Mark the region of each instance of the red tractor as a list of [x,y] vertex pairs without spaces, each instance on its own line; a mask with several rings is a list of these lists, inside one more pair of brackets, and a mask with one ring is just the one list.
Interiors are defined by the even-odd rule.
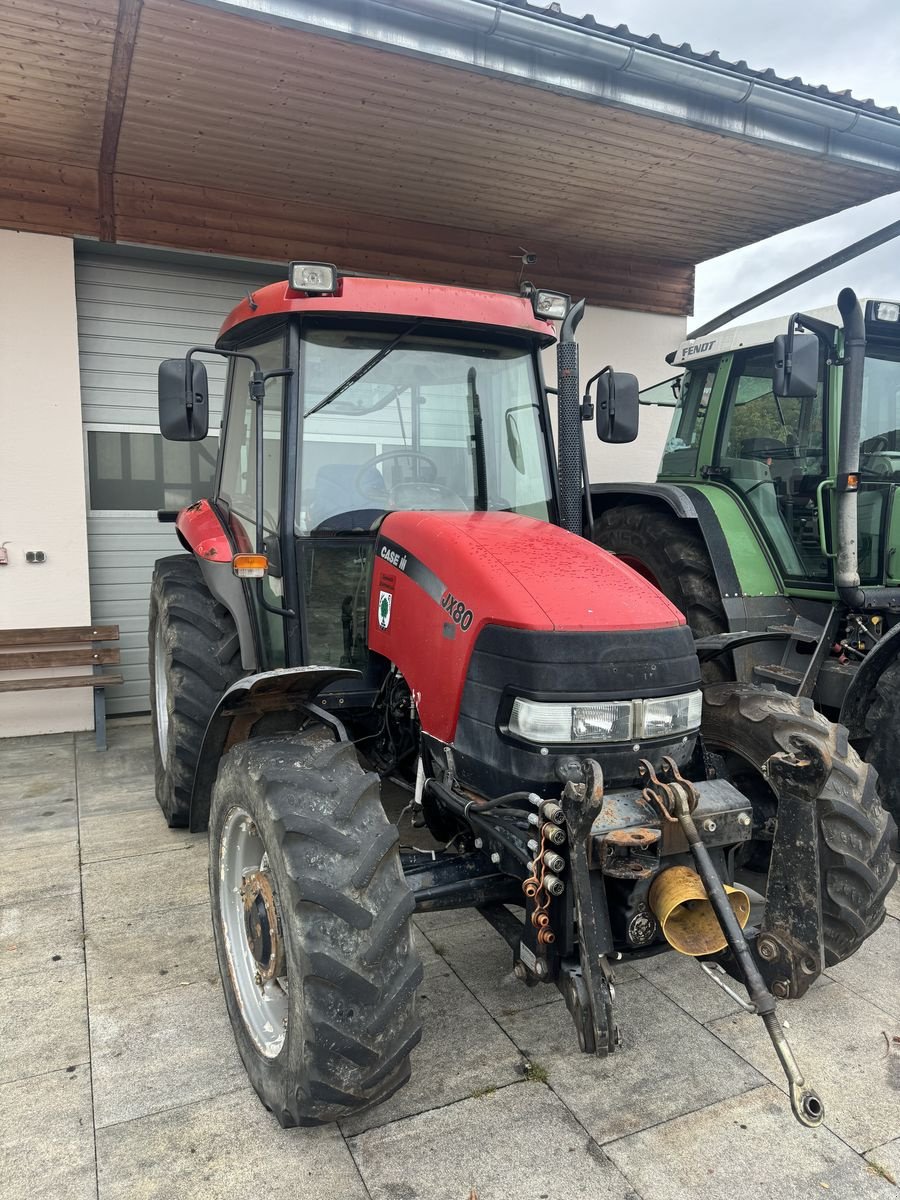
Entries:
[[[288,281],[260,289],[231,312],[214,349],[196,347],[160,367],[160,429],[177,442],[206,436],[209,388],[200,354],[221,353],[230,363],[214,494],[178,514],[175,528],[186,553],[158,562],[151,597],[150,647],[158,800],[170,824],[209,830],[213,928],[229,1016],[253,1086],[283,1125],[329,1122],[386,1098],[406,1081],[420,1030],[414,999],[421,972],[410,925],[413,912],[473,906],[509,941],[518,978],[562,990],[584,1051],[604,1056],[616,1050],[612,963],[673,948],[697,958],[718,983],[727,972],[743,981],[784,1065],[797,1118],[814,1126],[824,1111],[785,1044],[772,996],[800,997],[826,965],[845,959],[879,926],[894,873],[872,772],[810,702],[736,682],[701,689],[700,664],[685,619],[651,584],[586,538],[582,424],[595,406],[599,437],[621,443],[637,434],[635,378],[606,369],[581,402],[574,334],[583,306],[527,286],[519,296],[342,275],[328,264],[292,263]],[[560,320],[557,466],[540,354],[556,338],[552,319]],[[427,853],[399,846],[396,795],[437,847]]]

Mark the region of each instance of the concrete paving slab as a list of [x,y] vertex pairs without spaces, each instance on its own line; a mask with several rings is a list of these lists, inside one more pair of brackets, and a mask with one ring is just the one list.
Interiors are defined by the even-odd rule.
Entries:
[[[696,960],[673,951],[642,959],[631,960],[630,965],[635,972],[650,982],[689,1014],[702,1023],[740,1011],[739,1005],[711,980],[704,973]],[[746,997],[746,992],[742,985],[729,977],[724,980],[740,995]]]
[[464,1200],[474,1187],[480,1200],[556,1200],[561,1197],[590,1197],[594,1200],[622,1200],[634,1196],[631,1187],[548,1088],[540,1083],[520,1082],[483,1096],[431,1111],[364,1133],[349,1143],[372,1200]]
[[622,1045],[606,1060],[580,1053],[573,1022],[565,1006],[552,1005],[524,1011],[498,1020],[525,1056],[547,1070],[550,1086],[598,1142],[604,1143],[759,1085],[762,1077],[715,1038],[645,979],[629,979],[616,990],[616,1010]]
[[185,830],[168,827],[154,799],[145,796],[142,807],[127,811],[110,811],[97,815],[82,814],[80,823],[81,857],[83,863],[93,862],[183,848],[190,843],[206,844],[206,834],[191,834]]
[[0,908],[0,978],[40,970],[52,970],[84,963],[84,945],[80,899],[78,893],[64,893],[42,900],[19,905],[13,904]]
[[0,1200],[94,1200],[97,1195],[91,1110],[91,1095],[88,1068],[81,1066],[72,1071],[58,1071],[0,1086]]
[[208,891],[206,846],[203,839],[192,842],[183,842],[178,849],[84,864],[82,873],[86,929],[89,934],[95,921],[111,913],[116,914],[123,921],[146,912],[156,911],[165,906],[168,910],[200,904],[207,899]]
[[[815,988],[799,1001],[779,1004],[781,1019],[788,1025],[788,1036],[803,1073],[820,1094],[826,1107],[826,1125],[862,1154],[900,1134],[900,1055],[889,1050],[883,1033],[900,1032],[897,1022],[883,1011],[836,982],[827,987]],[[711,1022],[708,1028],[751,1063],[776,1086],[786,1091],[784,1077],[760,1019],[744,1013]]]
[[0,907],[29,905],[59,896],[79,893],[79,869],[77,844],[72,842],[45,846],[20,848],[5,861],[0,877]]
[[113,781],[80,780],[78,789],[79,815],[81,820],[107,815],[119,816],[132,813],[155,812],[162,829],[168,828],[155,799],[153,782],[144,775],[123,777],[118,784]]
[[865,1155],[865,1159],[870,1165],[870,1169],[882,1178],[900,1188],[900,1136],[887,1143],[874,1149]]
[[142,745],[90,754],[79,749],[77,753],[77,771],[80,795],[91,796],[104,788],[130,790],[137,786],[152,785],[154,776],[152,748]]
[[878,931],[868,939],[852,957],[834,967],[828,968],[827,975],[842,984],[849,990],[869,1001],[900,1021],[900,919],[888,916]]
[[51,741],[35,743],[36,739],[0,739],[0,770],[4,779],[29,777],[45,775],[50,772],[67,775],[75,769],[75,750],[71,734],[62,736],[68,740],[56,742]]
[[132,746],[144,746],[152,743],[152,729],[149,716],[140,716],[132,718],[114,718],[107,721],[107,733],[108,751],[98,751],[93,731],[80,732],[74,735],[75,746],[79,753],[86,755],[94,754],[101,756],[106,753]]
[[214,985],[204,982],[130,998],[118,1004],[91,1002],[91,1032],[95,1120],[98,1128],[234,1091],[246,1086],[246,1074],[236,1049],[218,980]]
[[89,1057],[88,1040],[87,1005],[83,967],[75,965],[48,972],[33,972],[5,978],[3,982],[4,1003],[0,1011],[0,1084],[63,1069],[74,1064],[86,1063]]
[[381,1105],[341,1122],[343,1131],[349,1135],[470,1096],[476,1091],[510,1082],[521,1077],[521,1057],[516,1048],[476,999],[445,963],[426,964],[425,978],[418,992],[417,1005],[423,1024],[422,1042],[412,1053],[412,1074],[409,1083]]
[[832,1197],[842,1200],[891,1200],[897,1193],[884,1179],[876,1176],[859,1156],[827,1129],[807,1130],[796,1122],[778,1089],[768,1085],[616,1141],[604,1149],[643,1200],[721,1200],[727,1196],[747,1200],[793,1200],[797,1198]]
[[888,914],[896,918],[900,918],[900,881],[899,879],[888,895],[886,902],[886,909]]
[[[4,798],[0,793],[0,844],[9,849],[38,849],[45,846],[75,842],[78,837],[77,810],[74,780],[71,786],[62,784],[39,795],[26,796],[21,793]],[[28,784],[28,776],[20,782]]]
[[464,908],[434,912],[416,913],[413,918],[414,923],[430,938],[433,933],[435,940],[440,941],[443,931],[463,922],[485,924],[484,919],[472,909]]
[[522,1009],[563,1001],[559,990],[553,985],[541,985],[529,988],[516,978],[513,972],[512,954],[508,944],[480,915],[475,923],[454,923],[440,932],[433,932],[429,937],[436,950],[450,965],[491,1014],[507,1016]]
[[233,1200],[237,1197],[265,1196],[269,1200],[367,1200],[367,1194],[350,1153],[336,1126],[283,1131],[250,1089],[98,1130],[99,1195],[105,1200],[219,1200]]
[[188,984],[204,982],[218,986],[219,978],[211,927],[209,903],[204,903],[177,910],[176,915],[166,909],[138,915],[124,922],[113,913],[93,919],[87,941],[87,961],[90,1005],[124,1003],[131,997],[144,996]]

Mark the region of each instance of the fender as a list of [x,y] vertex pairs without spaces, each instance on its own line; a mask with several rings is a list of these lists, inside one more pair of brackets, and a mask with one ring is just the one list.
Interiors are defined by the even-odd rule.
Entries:
[[197,562],[208,590],[226,609],[234,621],[238,633],[242,666],[245,671],[256,671],[259,665],[255,621],[246,583],[237,577],[230,568],[233,556],[238,550],[233,533],[217,507],[206,498],[181,511],[175,521],[177,535],[182,546],[192,554]]
[[878,679],[886,668],[900,653],[900,623],[880,638],[878,642],[860,663],[858,669],[851,682],[843,701],[840,714],[840,723],[846,726],[852,739],[866,736],[865,718]]
[[316,707],[311,700],[324,686],[338,679],[361,677],[361,672],[346,668],[309,666],[276,669],[244,677],[237,681],[222,695],[208,722],[196,766],[192,789],[189,827],[192,832],[205,830],[208,825],[211,794],[221,758],[232,746],[248,739],[255,725],[262,717],[276,713],[306,710],[321,721],[330,725],[339,740],[346,740],[347,736],[342,723],[330,713]]
[[591,485],[591,504],[595,518],[622,501],[647,500],[668,508],[674,515],[682,519],[696,522],[708,550],[721,597],[740,597],[741,589],[732,555],[715,512],[708,498],[699,492],[672,484],[655,482],[651,483],[616,483]]

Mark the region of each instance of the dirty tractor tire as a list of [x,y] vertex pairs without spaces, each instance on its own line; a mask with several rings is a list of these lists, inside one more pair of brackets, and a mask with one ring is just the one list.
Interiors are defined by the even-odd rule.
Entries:
[[378,776],[361,769],[353,746],[320,729],[288,736],[258,738],[234,747],[221,761],[211,803],[209,872],[215,942],[229,1015],[240,1053],[255,1091],[283,1126],[314,1125],[338,1120],[386,1099],[410,1078],[409,1054],[422,1034],[415,1010],[415,992],[423,974],[410,923],[415,901],[401,871],[397,831],[384,814]]
[[208,592],[198,565],[190,555],[175,555],[156,561],[150,595],[149,639],[150,697],[154,745],[156,797],[170,827],[183,827],[188,824],[193,776],[208,718],[225,690],[242,675],[238,633],[229,612]]
[[[682,612],[696,637],[709,636],[728,631],[728,626],[714,570],[703,539],[696,527],[672,514],[649,505],[632,504],[606,510],[595,523],[595,541],[631,566],[652,583]],[[722,655],[702,665],[704,682],[713,683],[734,678],[730,655]]]
[[[894,660],[882,673],[877,682],[873,699],[865,718],[866,730],[870,737],[865,756],[879,774],[879,791],[883,804],[898,828],[900,825],[900,774],[897,769],[898,751],[900,744],[900,660]],[[897,847],[897,830],[892,836]]]
[[[707,749],[725,757],[730,777],[754,799],[755,818],[769,804],[777,819],[777,800],[762,776],[764,763],[776,752],[802,749],[803,743],[815,745],[832,766],[817,801],[822,908],[826,967],[833,965],[852,955],[881,924],[885,914],[885,899],[897,876],[889,851],[890,820],[876,794],[876,773],[850,746],[846,728],[829,722],[807,699],[798,699],[775,690],[730,682],[705,688],[702,730]],[[757,799],[768,789],[769,796],[758,808]]]

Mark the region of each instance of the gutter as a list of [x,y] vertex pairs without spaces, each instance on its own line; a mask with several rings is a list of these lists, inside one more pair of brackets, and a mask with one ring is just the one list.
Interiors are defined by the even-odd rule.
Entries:
[[680,122],[699,129],[750,139],[795,152],[813,153],[841,163],[892,172],[900,171],[900,120],[827,96],[812,96],[775,81],[749,79],[715,63],[699,63],[660,47],[640,45],[594,28],[573,25],[548,13],[534,13],[494,0],[194,0],[214,8],[346,40],[350,42],[422,58]]

